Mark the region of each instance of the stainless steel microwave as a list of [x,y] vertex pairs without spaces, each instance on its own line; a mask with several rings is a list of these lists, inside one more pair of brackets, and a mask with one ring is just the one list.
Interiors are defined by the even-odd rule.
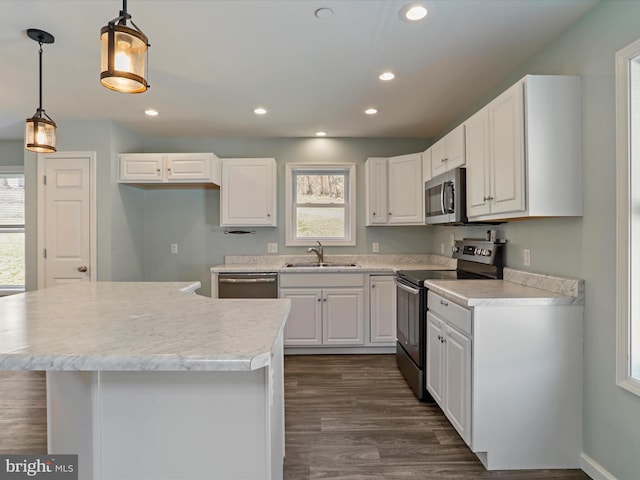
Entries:
[[466,169],[463,167],[459,167],[433,178],[425,182],[425,224],[463,224],[467,222],[466,207]]

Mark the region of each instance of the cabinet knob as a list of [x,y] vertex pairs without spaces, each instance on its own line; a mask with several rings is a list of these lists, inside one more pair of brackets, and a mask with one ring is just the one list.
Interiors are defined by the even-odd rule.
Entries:
[[82,265],[82,266],[77,267],[77,271],[81,273],[84,273],[88,271],[88,267],[86,265]]
[[372,215],[375,216],[376,216],[376,212],[372,212]]
[[319,302],[323,301],[319,298],[316,300]]
[[490,196],[486,196],[488,197],[483,197],[483,200],[486,201],[490,201],[494,199],[494,197]]
[[270,217],[270,215],[271,214],[267,213],[267,217]]
[[327,302],[327,300],[325,297],[323,301],[326,302]]
[[159,167],[157,170],[158,174],[161,170]]
[[393,214],[390,212],[387,214],[390,216]]
[[370,286],[372,287],[370,288],[375,288],[375,284]]

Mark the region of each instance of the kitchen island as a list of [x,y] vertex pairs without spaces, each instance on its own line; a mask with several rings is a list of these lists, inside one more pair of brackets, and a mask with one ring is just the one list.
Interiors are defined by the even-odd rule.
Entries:
[[290,307],[289,300],[214,300],[189,293],[198,288],[199,283],[82,282],[0,298],[0,370],[43,370],[47,372],[48,452],[54,454],[79,454],[79,479],[188,479],[281,478],[284,447],[283,356],[282,333]]

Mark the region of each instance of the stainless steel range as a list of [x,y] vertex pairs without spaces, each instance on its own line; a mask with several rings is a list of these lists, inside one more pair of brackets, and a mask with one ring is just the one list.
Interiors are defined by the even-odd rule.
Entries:
[[448,279],[501,279],[503,270],[504,243],[472,239],[457,240],[453,249],[452,257],[458,260],[456,270],[401,270],[396,273],[397,296],[397,338],[396,357],[398,366],[417,397],[423,401],[433,401],[426,389],[425,379],[426,353],[426,305],[427,289],[424,284],[425,280]]

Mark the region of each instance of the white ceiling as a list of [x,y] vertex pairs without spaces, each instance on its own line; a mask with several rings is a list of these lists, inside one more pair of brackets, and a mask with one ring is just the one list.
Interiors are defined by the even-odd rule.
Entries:
[[[401,21],[397,12],[412,0],[128,0],[127,9],[134,21],[149,36],[149,91],[135,96],[113,92],[99,85],[100,28],[119,14],[121,0],[0,0],[0,59],[2,67],[0,95],[0,139],[22,139],[25,118],[32,116],[38,105],[38,44],[26,37],[26,28],[39,28],[55,35],[55,44],[43,45],[44,109],[57,122],[67,119],[113,119],[147,135],[303,137],[324,129],[332,137],[431,137],[436,135],[503,80],[507,75],[595,5],[596,0],[423,0],[430,14],[418,24]],[[377,76],[387,68],[397,73],[393,82],[381,82]],[[330,18],[317,18],[313,13],[320,7],[330,7],[334,13]],[[159,110],[159,117],[149,118],[142,113],[149,107]],[[380,112],[373,117],[362,113],[366,107],[376,107]],[[251,111],[263,105],[270,113],[259,117]]]

